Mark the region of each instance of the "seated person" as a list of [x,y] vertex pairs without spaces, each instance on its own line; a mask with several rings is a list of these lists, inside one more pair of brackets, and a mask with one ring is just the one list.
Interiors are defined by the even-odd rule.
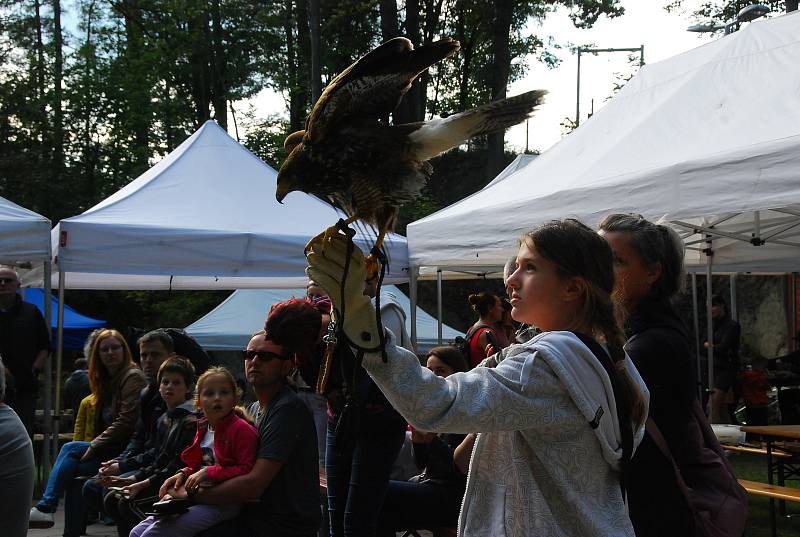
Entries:
[[109,478],[114,486],[104,499],[105,510],[116,519],[119,535],[128,535],[131,529],[145,518],[144,512],[156,501],[158,492],[162,484],[184,466],[180,456],[181,452],[190,445],[195,435],[197,420],[193,403],[189,398],[194,381],[194,368],[187,358],[175,356],[162,363],[157,376],[160,394],[167,407],[158,424],[160,444],[159,453],[151,464],[141,467],[128,477],[115,477]]
[[97,511],[103,511],[103,500],[108,492],[105,486],[110,484],[114,476],[128,477],[134,475],[137,470],[152,463],[158,455],[163,435],[159,435],[158,429],[159,419],[166,410],[166,406],[159,392],[157,376],[159,368],[167,358],[174,355],[174,344],[171,337],[162,329],[156,329],[141,336],[138,341],[140,366],[148,383],[139,395],[140,413],[135,425],[135,429],[124,450],[117,456],[102,463],[97,473],[105,479],[99,480],[88,480],[83,487],[82,495],[88,505]]
[[[423,470],[422,474],[408,481],[390,481],[378,523],[378,536],[393,537],[397,531],[416,529],[430,529],[438,527],[456,527],[466,484],[466,475],[455,466],[453,458],[454,451],[465,438],[464,434],[430,433],[412,430],[413,455],[418,468]],[[457,347],[443,346],[430,349],[425,365],[436,375],[445,378],[452,373],[466,371],[467,367],[463,354]]]
[[[198,379],[194,405],[204,413],[204,417],[199,421],[194,443],[182,453],[181,458],[188,465],[162,485],[158,493],[162,500],[186,495],[186,490],[194,491],[202,487],[211,486],[236,476],[248,473],[253,467],[258,438],[257,433],[244,409],[236,405],[238,397],[235,379],[226,368],[217,367],[206,370]],[[215,505],[190,505],[187,512],[174,516],[150,516],[136,526],[130,533],[130,537],[189,537],[220,522],[235,517],[243,507],[240,502]]]
[[3,535],[7,537],[25,537],[28,532],[28,520],[30,505],[29,499],[33,492],[35,466],[31,440],[24,426],[14,410],[5,403],[6,378],[5,367],[0,358],[0,460],[4,461],[0,469],[0,518],[3,522]]
[[202,536],[231,536],[237,528],[238,534],[256,537],[286,536],[301,537],[316,536],[320,523],[319,480],[317,442],[313,419],[307,407],[287,384],[287,377],[294,368],[293,356],[315,342],[320,329],[321,314],[303,299],[292,299],[272,305],[264,329],[252,337],[245,352],[245,368],[247,380],[253,386],[257,399],[248,412],[255,417],[259,438],[255,464],[250,472],[227,480],[209,488],[200,488],[197,492],[187,491],[195,503],[212,505],[257,501],[245,504],[242,514],[233,522],[223,523],[203,532]]

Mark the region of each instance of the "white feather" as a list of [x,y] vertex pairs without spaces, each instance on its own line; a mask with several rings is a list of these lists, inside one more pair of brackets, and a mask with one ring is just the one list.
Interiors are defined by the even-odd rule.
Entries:
[[419,161],[426,161],[448,150],[460,145],[472,136],[473,129],[481,114],[477,114],[472,110],[453,115],[446,118],[435,118],[427,122],[421,127],[409,135],[414,148],[414,157]]

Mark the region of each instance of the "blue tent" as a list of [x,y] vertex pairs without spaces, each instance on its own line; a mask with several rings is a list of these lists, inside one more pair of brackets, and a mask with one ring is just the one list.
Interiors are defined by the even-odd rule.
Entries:
[[[82,315],[70,307],[64,304],[64,322],[63,345],[63,349],[82,349],[85,341],[90,332],[96,328],[105,326],[106,322],[102,320],[98,320]],[[44,314],[44,302],[43,298],[44,294],[43,290],[39,288],[26,288],[24,291],[24,300],[29,303],[33,304]],[[52,310],[52,317],[51,322],[53,342],[55,342],[57,326],[58,298],[51,295]]]

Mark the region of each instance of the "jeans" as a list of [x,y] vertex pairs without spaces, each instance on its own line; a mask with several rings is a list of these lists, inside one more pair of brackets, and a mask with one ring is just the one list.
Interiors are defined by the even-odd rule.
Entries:
[[150,516],[133,528],[130,532],[130,537],[191,537],[202,531],[213,527],[221,522],[234,518],[241,511],[241,504],[232,503],[217,505],[192,505],[187,512],[179,515],[160,518]]
[[356,437],[352,453],[344,456],[337,456],[333,447],[333,438],[334,424],[329,424],[328,429],[326,457],[326,468],[328,492],[328,506],[331,537],[352,537],[373,536],[376,530],[378,517],[380,513],[393,464],[403,444],[405,436],[405,427],[377,432],[360,430]]
[[88,442],[73,441],[67,443],[62,447],[54,464],[45,490],[41,499],[36,506],[41,512],[52,513],[56,511],[61,495],[65,497],[65,514],[64,537],[80,537],[86,511],[86,507],[81,493],[84,483],[73,478],[80,476],[91,476],[96,474],[100,465],[100,460],[94,457],[86,461],[79,460],[90,446]]

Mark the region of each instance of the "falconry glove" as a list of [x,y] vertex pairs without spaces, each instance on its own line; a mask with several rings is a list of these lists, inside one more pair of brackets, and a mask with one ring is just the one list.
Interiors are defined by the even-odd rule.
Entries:
[[[381,349],[381,333],[382,327],[378,326],[375,310],[369,297],[363,294],[366,269],[365,258],[361,250],[340,233],[333,234],[323,233],[312,239],[309,243],[310,248],[306,256],[309,265],[306,270],[308,276],[326,290],[334,306],[333,319],[342,323],[342,330],[352,346],[366,352],[373,352]],[[352,248],[348,262],[348,248]]]

